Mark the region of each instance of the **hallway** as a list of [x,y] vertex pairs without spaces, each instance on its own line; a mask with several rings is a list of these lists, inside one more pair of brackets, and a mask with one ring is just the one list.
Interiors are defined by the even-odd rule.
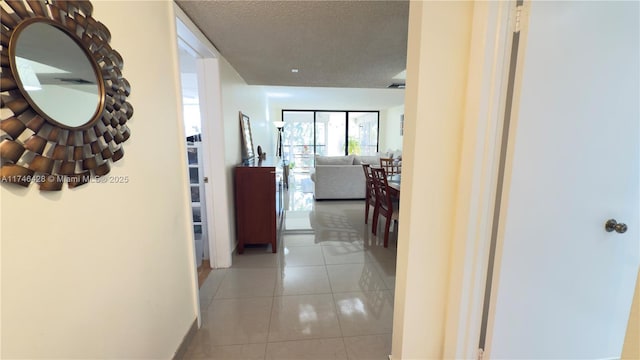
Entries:
[[387,359],[391,351],[391,340],[395,279],[396,237],[393,232],[389,248],[385,249],[370,232],[370,225],[364,225],[364,201],[314,201],[311,193],[303,191],[302,175],[292,175],[285,225],[277,255],[271,253],[270,247],[256,247],[245,249],[245,255],[233,255],[233,267],[212,271],[200,290],[203,323],[187,350],[185,359]]

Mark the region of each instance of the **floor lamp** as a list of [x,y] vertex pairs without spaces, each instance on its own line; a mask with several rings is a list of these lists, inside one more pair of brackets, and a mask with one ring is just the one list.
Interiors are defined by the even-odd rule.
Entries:
[[276,152],[276,156],[280,158],[282,157],[283,148],[282,139],[282,134],[284,129],[284,125],[285,125],[284,121],[276,121],[274,122],[273,122],[278,131],[277,147]]

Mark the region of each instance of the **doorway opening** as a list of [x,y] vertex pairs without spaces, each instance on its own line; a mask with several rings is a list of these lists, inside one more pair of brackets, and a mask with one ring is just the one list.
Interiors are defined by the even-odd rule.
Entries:
[[200,110],[200,98],[198,90],[198,79],[197,68],[198,54],[183,42],[179,40],[179,51],[183,113],[188,171],[189,183],[189,191],[191,203],[192,218],[192,227],[194,235],[195,249],[195,259],[198,272],[198,282],[201,286],[211,269],[210,257],[209,236],[207,218],[206,193],[204,184],[209,181],[205,175],[202,127],[202,120]]

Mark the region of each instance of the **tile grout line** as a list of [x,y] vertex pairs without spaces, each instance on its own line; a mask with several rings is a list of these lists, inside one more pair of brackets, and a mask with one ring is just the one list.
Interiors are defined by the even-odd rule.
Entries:
[[211,297],[205,310],[205,311],[209,311],[212,306],[216,296],[222,285],[227,277],[229,268],[225,268],[227,269],[224,269],[224,274],[222,275],[222,279],[221,279]]
[[325,264],[325,270],[330,289],[334,307],[336,315],[336,319],[338,323],[340,334],[340,338],[342,341],[345,352],[348,360],[349,356],[345,341],[344,340],[344,334],[342,330],[342,325],[340,319],[339,312],[331,280],[328,269],[328,264],[326,263],[326,259],[324,249],[322,246],[322,251],[323,257]]
[[342,328],[342,326],[339,314],[338,305],[337,306],[335,295],[331,281],[331,278],[328,271],[328,266],[326,262],[326,258],[324,252],[324,247],[322,250],[324,261],[325,259],[325,269],[331,292],[331,294],[333,301],[333,305],[335,310],[336,316],[336,320],[337,320],[340,333],[340,338],[341,338],[347,359],[349,358],[348,352],[345,341],[344,340],[344,334]]
[[[265,346],[263,358],[265,360],[267,359],[268,346],[269,342],[269,338],[271,331],[271,327],[272,319],[274,315],[274,311],[276,304],[276,291],[278,284],[282,271],[280,270],[282,266],[280,259],[276,259],[278,260],[278,265],[276,268],[276,273],[275,277],[274,286],[271,299],[272,299],[271,310],[269,314],[269,318],[267,326],[267,331],[265,341]],[[280,244],[281,251],[284,252],[285,246],[283,238]]]
[[[275,305],[276,307],[276,302],[275,295],[272,297],[272,301],[271,310],[269,314],[269,319],[267,327],[267,331],[265,341],[265,350],[263,358],[264,359],[266,360],[267,356],[268,347],[269,341],[269,336],[271,332],[271,324],[273,316]],[[275,294],[275,289],[274,288],[274,292]]]

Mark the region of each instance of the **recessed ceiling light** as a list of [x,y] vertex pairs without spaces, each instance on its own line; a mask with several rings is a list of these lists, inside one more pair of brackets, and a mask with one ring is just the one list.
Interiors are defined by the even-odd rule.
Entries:
[[291,71],[293,73],[298,73],[299,71],[299,69],[297,68],[292,68]]

